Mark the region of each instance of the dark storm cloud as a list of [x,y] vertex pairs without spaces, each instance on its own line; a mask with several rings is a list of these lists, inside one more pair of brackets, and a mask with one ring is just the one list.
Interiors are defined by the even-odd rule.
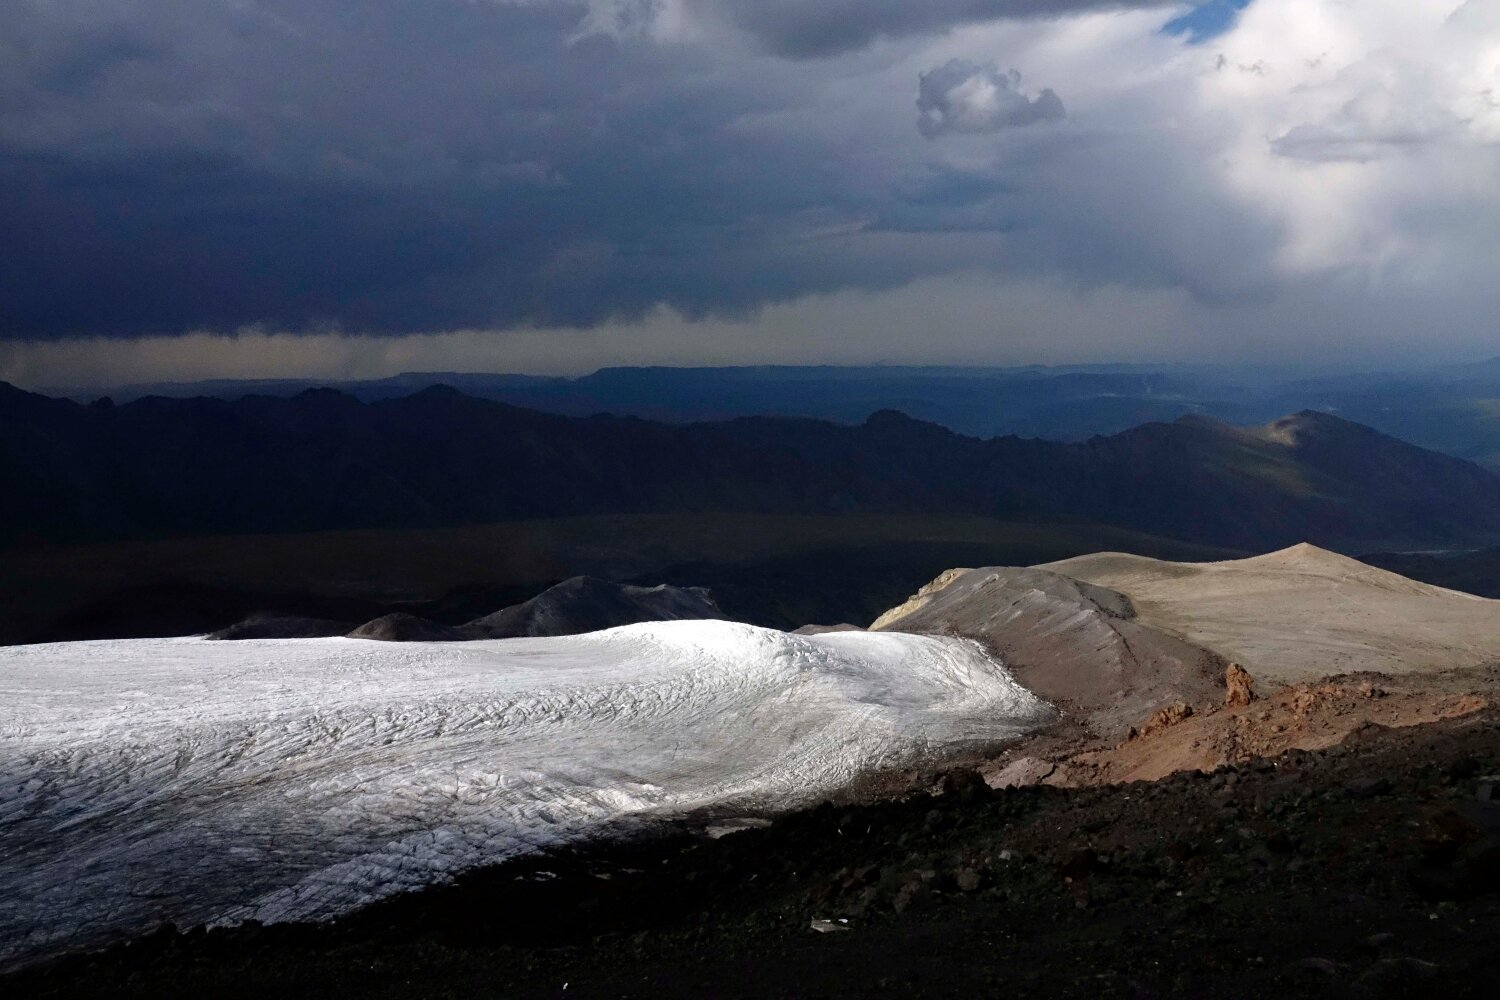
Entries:
[[374,372],[440,362],[415,334],[447,332],[472,367],[523,342],[541,370],[576,370],[601,357],[626,362],[1000,357],[1015,342],[1079,360],[1103,342],[1167,352],[1206,337],[1235,350],[1276,338],[1310,352],[1422,335],[1485,345],[1493,338],[1497,217],[1493,154],[1500,118],[1491,100],[1496,4],[1477,0],[1450,14],[1418,4],[1256,0],[1206,47],[1160,31],[1171,13],[1111,13],[1155,5],[1135,0],[910,0],[7,0],[0,24],[0,372],[61,371],[83,358],[112,380],[109,358],[198,356],[198,372],[230,340],[255,371],[255,338],[217,335],[261,326],[270,352],[338,358],[356,340]]
[[[8,237],[0,246],[0,267],[9,279],[0,294],[0,326],[13,335],[54,336],[96,332],[130,335],[259,324],[288,329],[333,327],[392,332],[525,324],[590,325],[608,318],[638,316],[664,300],[689,315],[750,310],[764,301],[849,283],[880,283],[879,271],[865,271],[857,259],[788,252],[773,235],[714,218],[713,206],[675,204],[676,220],[652,199],[651,186],[670,181],[579,165],[564,188],[527,187],[431,191],[419,186],[378,187],[330,178],[293,180],[217,158],[161,155],[96,167],[38,158],[0,163],[0,210]],[[910,276],[907,268],[888,275],[889,283]]]
[[958,26],[1005,18],[1049,18],[1085,12],[1167,6],[1162,0],[920,0],[717,0],[734,22],[753,33],[772,50],[786,56],[802,58],[821,56],[858,49],[881,37],[899,37],[946,30]]
[[[814,293],[886,289],[954,273],[1181,291],[1199,302],[1234,302],[1276,292],[1288,226],[1305,216],[1237,189],[1259,179],[1253,164],[1227,185],[1221,167],[1238,150],[1232,131],[1258,97],[1206,96],[1180,41],[1156,34],[1152,16],[941,33],[972,22],[1151,6],[1090,0],[766,1],[738,0],[297,0],[11,0],[0,29],[0,340],[268,330],[389,333],[610,324],[671,307],[687,317],[737,317]],[[1316,160],[1346,158],[1354,141],[1386,147],[1439,118],[1390,113],[1377,100],[1322,121],[1285,118],[1256,137],[1255,149]],[[1490,215],[1443,206],[1442,226],[1457,218],[1488,247]],[[1066,95],[1068,128],[1042,126],[1063,116],[1063,97],[1022,87],[1011,66]],[[901,35],[910,41],[856,56],[787,59],[840,52]],[[1341,242],[1311,264],[1340,263]],[[1249,81],[1273,100],[1275,78]],[[915,97],[928,138],[912,128]],[[1235,55],[1252,64],[1268,44]]]
[[[659,2],[337,0],[80,0],[51,4],[22,0],[0,36],[0,232],[0,338],[132,335],[247,326],[392,332],[536,324],[584,326],[642,315],[663,302],[688,316],[747,314],[763,304],[846,287],[882,288],[972,262],[973,246],[898,246],[878,220],[916,214],[876,179],[862,180],[820,121],[749,132],[743,122],[797,110],[819,81],[816,64],[749,58],[724,62],[709,45],[657,44],[602,33],[648,30]],[[778,51],[806,54],[997,16],[1037,16],[1125,4],[1067,0],[909,4],[836,2],[733,4],[724,9]],[[1010,116],[1054,117],[1061,107],[1050,93]]]
[[670,303],[690,314],[751,309],[764,300],[859,280],[901,280],[855,274],[862,262],[772,251],[805,212],[825,213],[852,199],[792,143],[762,142],[752,149],[717,132],[740,115],[784,101],[772,88],[721,85],[689,54],[573,37],[585,10],[577,5],[438,3],[392,0],[363,3],[120,3],[119,43],[106,45],[97,23],[52,17],[42,5],[25,5],[7,42],[0,117],[1,336],[23,337],[164,332],[252,324],[394,331],[530,323],[584,325]]
[[1065,114],[1064,104],[1054,91],[1045,88],[1034,99],[1022,92],[1019,72],[1001,73],[993,63],[981,64],[955,59],[920,76],[917,106],[920,113],[918,126],[923,135],[932,138],[948,133],[982,133],[1062,119]]

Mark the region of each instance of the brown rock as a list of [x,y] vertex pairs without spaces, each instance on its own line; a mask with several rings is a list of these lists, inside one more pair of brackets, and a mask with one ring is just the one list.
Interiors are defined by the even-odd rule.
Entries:
[[1240,707],[1247,706],[1253,701],[1254,697],[1252,690],[1252,679],[1249,673],[1237,663],[1230,663],[1225,674],[1226,693],[1224,703],[1225,707]]
[[1148,718],[1141,728],[1139,735],[1145,737],[1172,727],[1190,718],[1194,714],[1193,709],[1189,704],[1179,702],[1161,709]]

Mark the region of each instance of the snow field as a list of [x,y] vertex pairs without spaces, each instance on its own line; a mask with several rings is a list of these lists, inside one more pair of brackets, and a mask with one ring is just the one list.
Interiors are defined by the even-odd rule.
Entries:
[[968,641],[887,633],[838,633],[805,637],[716,620],[639,625],[565,638],[403,644],[344,639],[212,642],[196,638],[86,642],[0,648],[0,966],[148,930],[163,921],[191,924],[326,918],[393,893],[445,881],[465,869],[702,809],[774,809],[809,804],[869,770],[909,764],[972,742],[1007,740],[1050,721],[1053,712]]

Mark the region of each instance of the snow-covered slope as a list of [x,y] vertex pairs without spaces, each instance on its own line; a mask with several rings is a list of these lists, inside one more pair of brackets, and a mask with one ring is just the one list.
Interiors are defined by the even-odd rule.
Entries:
[[147,929],[156,924],[321,918],[400,890],[442,881],[463,869],[604,831],[708,807],[738,809],[789,806],[818,798],[867,769],[902,764],[967,742],[1007,739],[1050,720],[1052,712],[968,641],[896,634],[842,633],[803,637],[720,621],[641,624],[578,637],[400,645],[342,638],[213,643],[194,638],[73,643],[0,648],[0,965]]

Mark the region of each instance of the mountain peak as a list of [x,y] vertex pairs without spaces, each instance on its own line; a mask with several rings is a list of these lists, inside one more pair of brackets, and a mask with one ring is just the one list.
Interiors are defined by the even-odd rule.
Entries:
[[1359,581],[1362,585],[1373,586],[1384,590],[1428,595],[1455,593],[1409,579],[1342,554],[1304,542],[1259,556],[1220,565],[1265,571],[1324,577],[1337,581]]
[[1383,436],[1373,429],[1325,411],[1306,409],[1279,418],[1259,429],[1260,435],[1268,440],[1289,446],[1297,446],[1308,434],[1321,434],[1357,435],[1361,437]]
[[401,407],[434,407],[443,411],[456,411],[464,406],[486,402],[445,383],[437,383],[422,388],[407,395],[396,397],[384,402]]
[[1329,565],[1355,562],[1347,557],[1308,542],[1302,542],[1255,558],[1264,564],[1299,565],[1318,564]]
[[864,420],[864,425],[868,427],[895,426],[917,424],[922,423],[904,412],[893,408],[884,408],[873,412]]
[[875,411],[868,416],[862,426],[865,430],[888,436],[897,435],[904,437],[951,438],[958,436],[951,430],[938,424],[915,418],[902,411],[888,408]]
[[1347,427],[1362,426],[1328,411],[1327,410],[1304,409],[1272,421],[1272,425],[1290,425],[1332,427]]

